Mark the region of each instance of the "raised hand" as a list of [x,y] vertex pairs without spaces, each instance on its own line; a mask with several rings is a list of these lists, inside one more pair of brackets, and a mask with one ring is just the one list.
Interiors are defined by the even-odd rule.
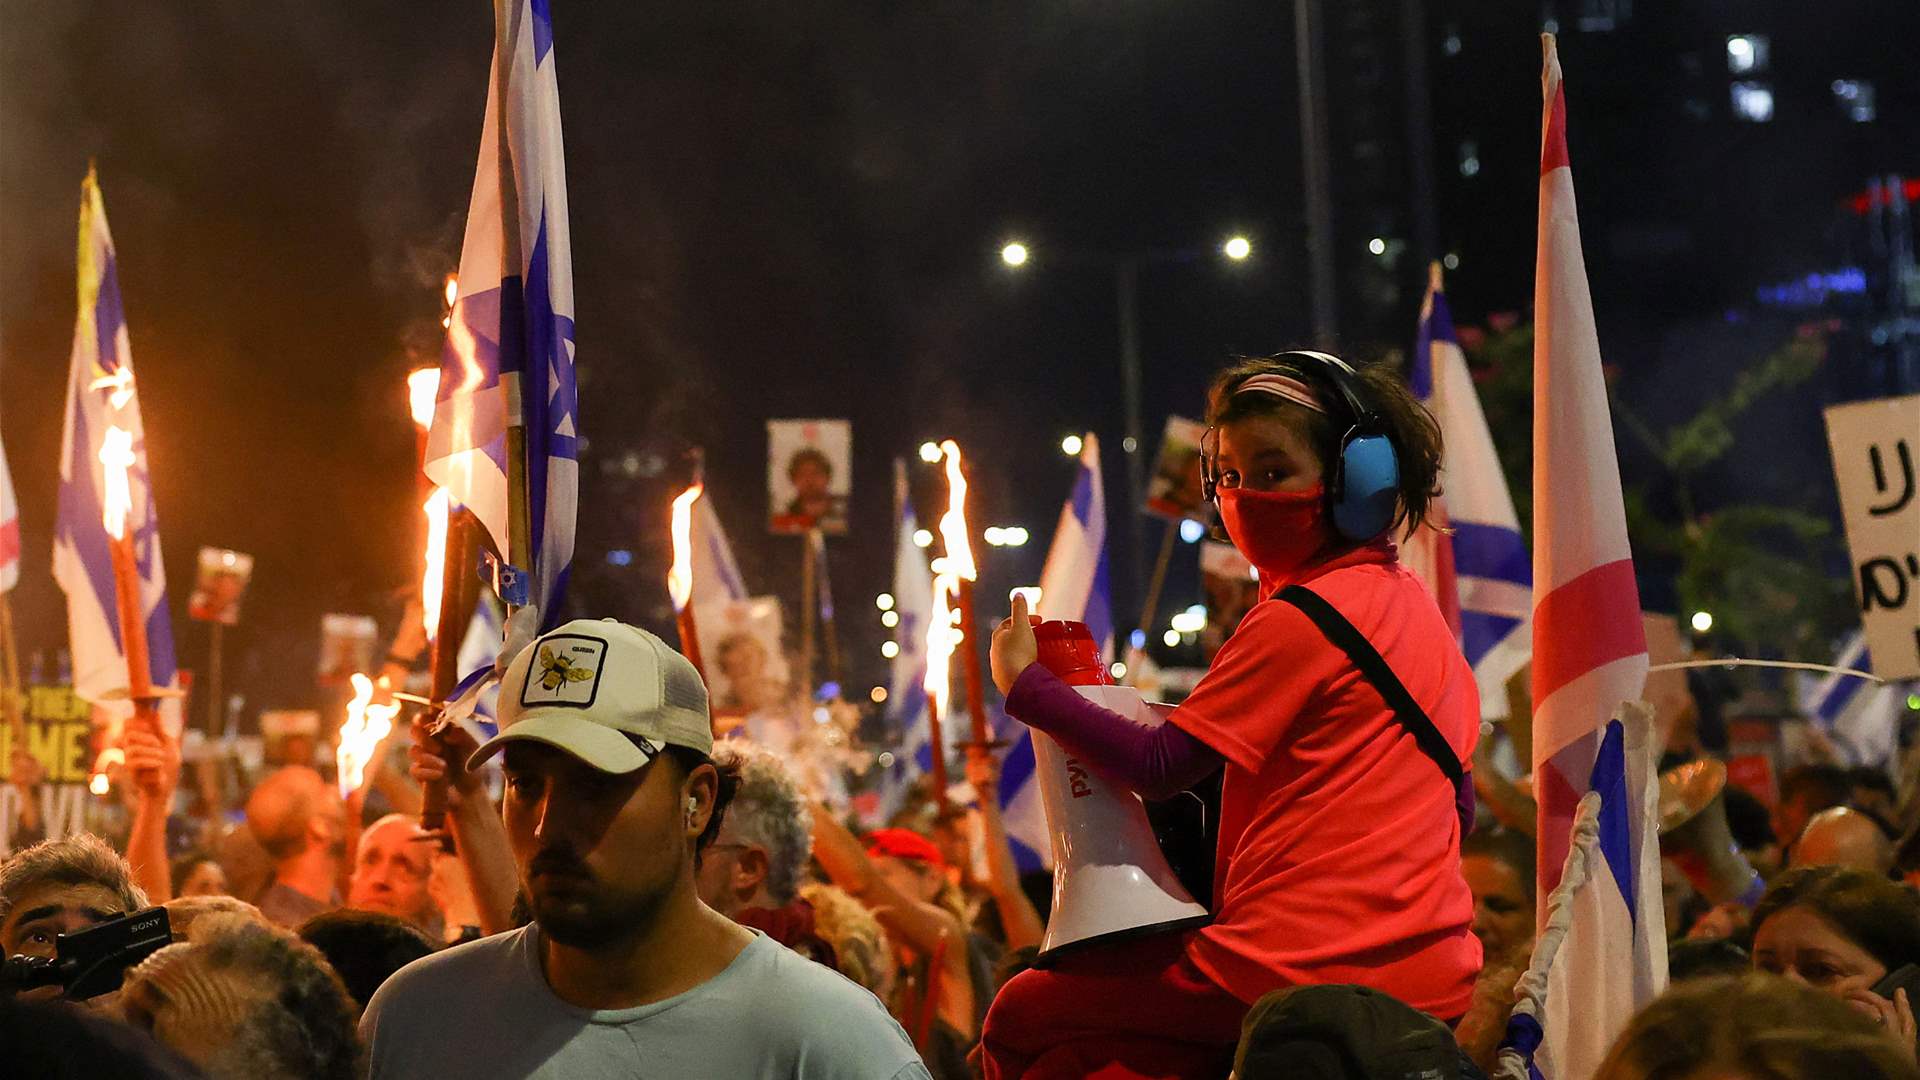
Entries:
[[1016,593],[1012,600],[1012,611],[1010,617],[1002,622],[993,634],[990,651],[990,665],[993,679],[1003,695],[1007,694],[1024,669],[1037,660],[1037,643],[1024,594]]

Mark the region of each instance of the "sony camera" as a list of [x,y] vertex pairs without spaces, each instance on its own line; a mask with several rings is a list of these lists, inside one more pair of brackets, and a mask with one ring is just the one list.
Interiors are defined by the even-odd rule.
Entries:
[[43,986],[59,986],[67,999],[82,1000],[120,989],[126,970],[171,942],[167,911],[161,907],[153,907],[106,921],[75,933],[57,935],[55,958],[16,956],[0,960],[0,995],[8,995]]

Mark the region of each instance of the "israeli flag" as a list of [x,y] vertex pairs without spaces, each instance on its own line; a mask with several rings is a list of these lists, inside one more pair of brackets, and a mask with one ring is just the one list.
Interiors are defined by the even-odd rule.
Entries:
[[[1113,620],[1111,614],[1106,541],[1106,510],[1097,436],[1090,432],[1084,436],[1079,469],[1072,491],[1061,513],[1042,572],[1037,614],[1045,618],[1085,622],[1106,656],[1112,653]],[[1000,785],[1004,819],[1017,860],[1024,870],[1045,866],[1051,859],[1050,836],[1035,772],[1035,756],[1030,732],[1024,725],[1010,724],[1006,735],[1013,741],[1003,765]]]
[[[563,595],[574,552],[579,469],[572,277],[562,138],[548,0],[508,0],[496,6],[496,51],[453,308],[425,464],[426,475],[477,516],[499,551],[524,564],[526,594],[510,618],[502,657],[509,657],[561,620]],[[510,497],[507,434],[514,425],[525,425],[525,486],[530,552],[510,551]]]
[[[162,689],[176,685],[176,665],[157,522],[127,325],[117,275],[117,258],[96,176],[91,169],[83,182],[78,244],[78,306],[67,390],[52,574],[66,595],[74,691],[122,720],[132,715],[110,544],[103,516],[108,480],[102,452],[132,452],[126,471],[130,507],[125,524],[134,540],[151,684]],[[179,731],[180,707],[177,699],[162,699],[161,714],[170,731]],[[102,701],[117,691],[119,700]]]
[[924,685],[927,662],[926,633],[933,616],[933,581],[928,556],[913,540],[919,525],[908,495],[906,463],[898,458],[893,465],[898,517],[896,524],[896,560],[892,592],[898,621],[892,633],[899,650],[891,662],[886,713],[888,730],[898,733],[899,755],[888,774],[881,818],[890,817],[914,779],[932,770],[933,752],[929,735],[927,694]]
[[[504,618],[497,601],[483,593],[477,600],[476,607],[462,638],[456,662],[462,685],[478,682],[493,670],[504,634]],[[473,712],[461,720],[478,741],[483,741],[497,734],[497,682],[490,682],[480,690],[475,698]]]
[[[1845,754],[1849,764],[1884,767],[1897,762],[1899,724],[1906,710],[1907,684],[1881,683],[1835,672],[1817,679],[1802,677],[1799,684],[1800,707]],[[1872,662],[1862,631],[1854,630],[1842,644],[1832,666],[1872,673]]]
[[1422,312],[1409,378],[1412,391],[1432,412],[1442,431],[1445,524],[1453,530],[1451,537],[1423,528],[1408,542],[1409,565],[1434,567],[1425,576],[1444,611],[1456,607],[1462,650],[1475,671],[1484,713],[1490,718],[1504,717],[1507,706],[1504,685],[1531,657],[1532,566],[1514,504],[1451,317],[1436,266]]

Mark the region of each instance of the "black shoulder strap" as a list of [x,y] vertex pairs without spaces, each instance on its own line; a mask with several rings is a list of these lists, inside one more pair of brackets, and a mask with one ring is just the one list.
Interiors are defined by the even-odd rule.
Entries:
[[1358,629],[1321,596],[1303,586],[1291,585],[1277,594],[1277,598],[1293,605],[1313,621],[1327,639],[1347,655],[1393,711],[1396,719],[1413,737],[1421,750],[1436,763],[1457,789],[1466,781],[1465,770],[1448,742],[1413,698],[1383,658]]

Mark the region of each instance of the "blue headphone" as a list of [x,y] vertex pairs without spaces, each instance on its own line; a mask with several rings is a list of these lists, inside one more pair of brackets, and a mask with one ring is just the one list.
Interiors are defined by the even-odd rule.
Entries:
[[[1339,441],[1339,451],[1329,466],[1326,486],[1335,530],[1345,539],[1360,542],[1370,541],[1391,527],[1397,506],[1400,474],[1396,451],[1383,418],[1368,405],[1355,369],[1339,358],[1323,352],[1301,350],[1280,353],[1266,358],[1333,390],[1344,406],[1350,425]],[[1205,499],[1216,504],[1219,475],[1217,463],[1217,432],[1208,429],[1215,448],[1211,453],[1203,439],[1202,478]]]

